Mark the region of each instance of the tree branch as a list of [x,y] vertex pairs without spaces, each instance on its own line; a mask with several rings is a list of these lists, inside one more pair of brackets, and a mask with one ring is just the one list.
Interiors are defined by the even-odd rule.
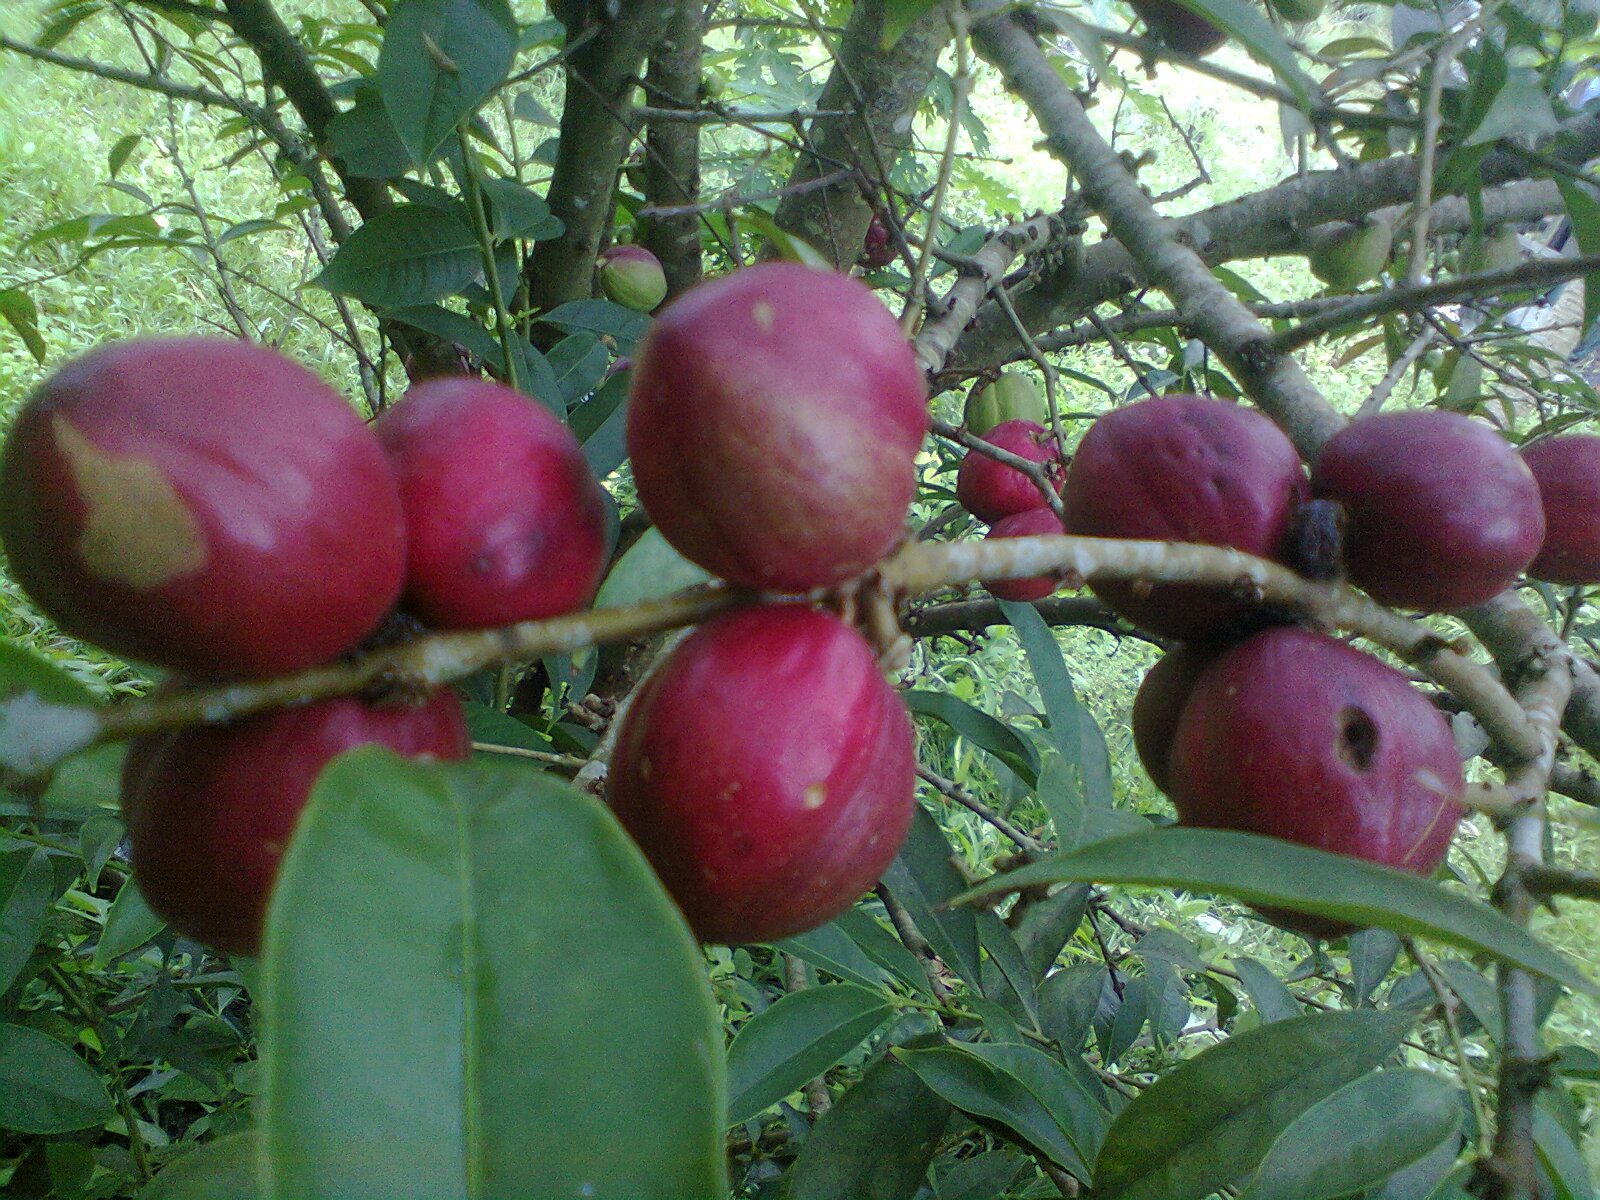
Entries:
[[[645,90],[652,101],[669,100],[682,109],[698,110],[704,23],[701,4],[682,0],[671,9],[665,32],[650,57]],[[698,125],[666,122],[649,123],[646,136],[646,194],[649,205],[681,206],[697,204],[700,191],[700,138]],[[645,223],[643,243],[660,259],[667,280],[669,297],[677,295],[700,280],[702,270],[699,214],[689,212],[656,216]]]

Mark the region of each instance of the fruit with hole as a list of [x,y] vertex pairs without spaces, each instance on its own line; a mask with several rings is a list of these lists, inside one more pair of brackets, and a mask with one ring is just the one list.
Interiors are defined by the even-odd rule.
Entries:
[[102,346],[63,366],[24,405],[6,442],[0,488],[0,531],[15,580],[65,631],[119,654],[206,680],[248,679],[282,674],[336,658],[377,627],[398,599],[404,572],[405,533],[397,486],[377,439],[347,402],[311,371],[273,350],[220,338],[136,339]]
[[1182,53],[1205,55],[1219,48],[1227,39],[1226,33],[1214,24],[1171,0],[1129,0],[1130,6],[1144,22],[1149,32],[1172,49]]
[[1170,766],[1172,747],[1179,720],[1195,683],[1208,665],[1218,656],[1220,649],[1201,645],[1178,645],[1165,654],[1146,674],[1132,704],[1130,720],[1135,750],[1152,781],[1164,793],[1170,793]]
[[150,907],[183,933],[226,952],[250,955],[258,953],[264,916],[283,852],[320,772],[337,754],[360,745],[380,744],[409,757],[455,760],[469,756],[471,743],[461,703],[454,693],[445,690],[417,708],[400,704],[377,707],[350,696],[254,715],[226,725],[192,727],[140,737],[131,743],[122,774],[122,801],[135,879]]
[[700,284],[663,309],[635,352],[626,439],[641,502],[664,536],[683,556],[731,582],[772,591],[801,592],[839,582],[869,569],[900,542],[916,482],[915,460],[928,427],[925,381],[898,323],[867,286],[841,272],[771,261]]
[[[968,449],[958,469],[956,492],[958,501],[968,512],[986,522],[993,523],[1006,516],[1040,507],[1044,498],[1037,484],[1021,471],[978,450]],[[983,435],[983,440],[1001,449],[1041,466],[1051,485],[1059,490],[1064,475],[1060,451],[1057,440],[1040,424],[1027,420],[1009,420],[996,426]]]
[[628,243],[619,243],[611,246],[598,257],[600,283],[604,295],[613,302],[638,312],[649,313],[659,306],[666,295],[668,287],[663,268],[658,258],[645,247]]
[[1341,503],[1346,511],[1345,560],[1350,580],[1382,604],[1435,611],[1482,603],[1510,586],[1535,558],[1545,538],[1544,516],[1538,484],[1523,458],[1491,426],[1457,413],[1415,410],[1384,413],[1356,420],[1325,443],[1311,475],[1314,495]]
[[809,930],[844,912],[892,861],[909,826],[914,806],[915,771],[912,724],[902,699],[883,677],[865,639],[835,616],[795,604],[748,608],[716,617],[693,632],[646,681],[623,720],[609,776],[614,812],[645,852],[699,939],[732,944],[773,940]]
[[[1061,521],[1051,509],[1041,507],[1009,515],[994,523],[985,539],[999,539],[1063,533]],[[1041,599],[1052,594],[1061,585],[1055,576],[1041,576],[1011,580],[990,580],[985,582],[986,589],[998,599],[1026,602]]]
[[[1183,705],[1171,749],[1169,788],[1182,824],[1262,834],[1428,876],[1442,863],[1461,814],[1465,779],[1447,720],[1403,675],[1354,647],[1299,627],[1280,627],[1260,632],[1220,655],[1201,672]],[[1349,931],[1349,926],[1321,917],[1273,910],[1268,915],[1279,924],[1324,938]]]
[[1540,491],[1546,528],[1543,546],[1527,572],[1534,578],[1561,584],[1590,584],[1600,582],[1600,437],[1586,434],[1561,434],[1524,445],[1520,454],[1531,470]]
[[[1255,410],[1200,395],[1169,395],[1143,401],[1103,414],[1084,436],[1071,462],[1063,492],[1067,532],[1086,536],[1179,541],[1234,548],[1260,557],[1276,558],[1285,552],[1294,515],[1306,496],[1305,476],[1297,453],[1285,434],[1268,418]],[[1182,640],[1205,640],[1226,636],[1233,624],[1249,615],[1249,606],[1218,591],[1193,585],[1105,582],[1092,585],[1096,594],[1132,622],[1157,634]]]
[[964,412],[964,425],[973,434],[984,436],[1001,424],[1017,420],[1028,421],[1043,427],[1049,422],[1045,397],[1029,376],[1018,372],[1004,371],[994,380],[969,393]]
[[1381,218],[1369,218],[1360,225],[1338,221],[1317,231],[1308,259],[1311,272],[1320,280],[1334,288],[1349,290],[1376,279],[1387,265],[1393,248],[1393,228]]
[[559,615],[585,606],[592,600],[608,557],[606,498],[589,469],[576,436],[543,405],[510,388],[484,380],[452,377],[429,380],[412,388],[400,403],[384,412],[374,425],[399,481],[408,534],[408,565],[404,604],[427,624],[437,628],[480,628]]

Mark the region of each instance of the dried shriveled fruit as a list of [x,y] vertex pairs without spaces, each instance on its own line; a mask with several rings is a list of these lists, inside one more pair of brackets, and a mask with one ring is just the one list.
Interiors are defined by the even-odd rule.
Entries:
[[404,528],[396,482],[376,438],[346,401],[312,372],[273,350],[223,338],[139,339],[105,345],[63,366],[25,404],[6,443],[0,492],[0,531],[15,579],[64,630],[125,656],[206,679],[253,678],[285,673],[338,657],[378,626],[399,595],[404,567]]
[[610,771],[613,809],[643,850],[702,941],[730,943],[773,940],[814,928],[840,914],[874,883],[896,854],[913,814],[915,777],[912,727],[903,701],[882,676],[866,640],[837,617],[796,605],[755,607],[713,618],[684,641],[647,681],[625,718]]

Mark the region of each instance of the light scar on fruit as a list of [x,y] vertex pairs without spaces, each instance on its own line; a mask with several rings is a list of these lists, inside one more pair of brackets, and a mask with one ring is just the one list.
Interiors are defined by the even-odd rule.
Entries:
[[84,505],[84,524],[76,548],[87,571],[101,578],[141,590],[159,587],[203,567],[208,559],[204,534],[194,514],[155,462],[115,455],[99,449],[58,413],[52,416],[52,428],[57,445],[72,472],[74,483]]

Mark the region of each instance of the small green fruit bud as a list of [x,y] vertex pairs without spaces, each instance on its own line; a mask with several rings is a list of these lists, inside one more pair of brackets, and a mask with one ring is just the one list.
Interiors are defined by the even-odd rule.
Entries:
[[639,312],[651,312],[662,302],[667,292],[667,284],[660,261],[646,248],[635,245],[613,245],[599,257],[601,287],[606,297],[616,303]]
[[1047,406],[1044,397],[1030,377],[1016,372],[1003,372],[997,380],[969,394],[964,420],[969,432],[982,436],[998,425],[1009,421],[1022,420],[1041,425],[1048,425]]
[[1313,247],[1309,256],[1309,265],[1313,274],[1324,283],[1339,289],[1352,289],[1377,278],[1387,264],[1393,247],[1393,232],[1388,224],[1380,220],[1373,220],[1359,226],[1343,223],[1321,237]]

